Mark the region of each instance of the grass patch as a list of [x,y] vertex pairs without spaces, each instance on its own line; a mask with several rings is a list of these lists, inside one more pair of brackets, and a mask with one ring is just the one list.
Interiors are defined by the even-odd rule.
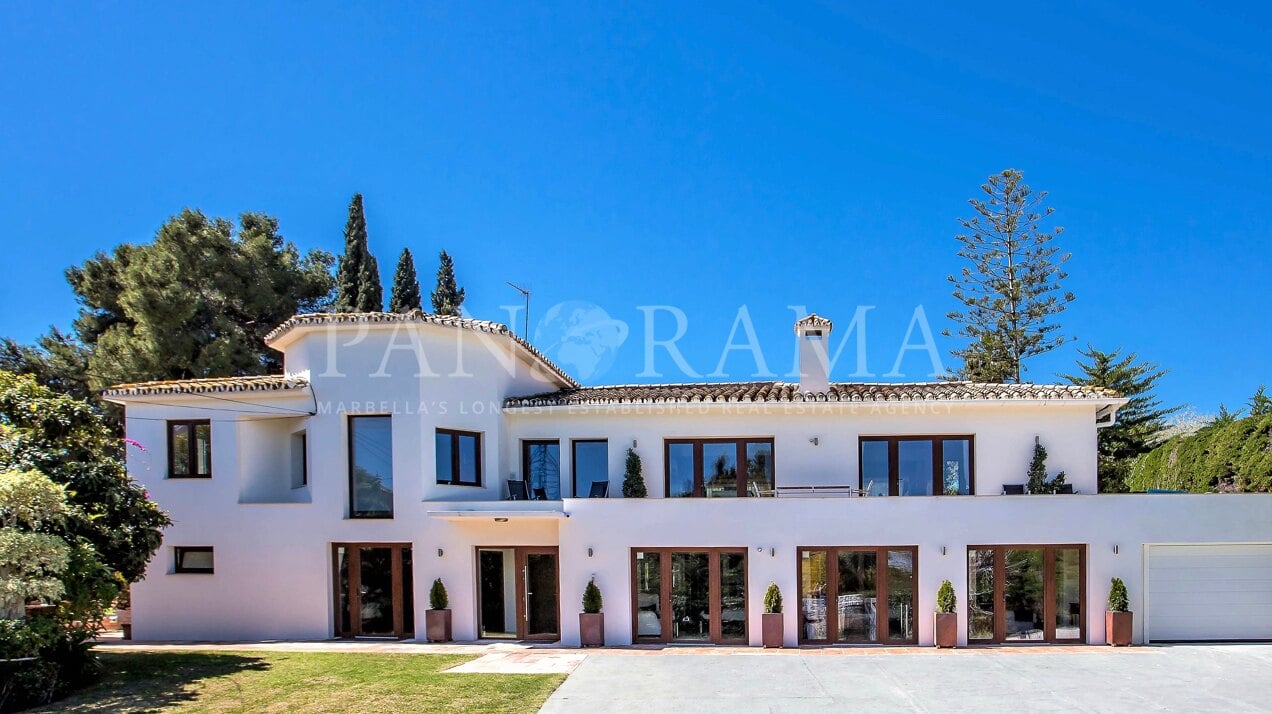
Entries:
[[448,712],[467,711],[496,712],[535,712],[564,679],[565,675],[442,674],[444,670],[475,658],[467,655],[331,653],[217,652],[164,653],[146,652],[99,652],[107,673],[100,682],[36,712],[155,712],[176,710],[194,712],[318,712],[375,711]]

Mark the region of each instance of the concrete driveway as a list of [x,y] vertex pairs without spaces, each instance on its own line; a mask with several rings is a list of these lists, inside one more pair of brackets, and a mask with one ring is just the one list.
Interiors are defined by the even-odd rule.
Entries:
[[1085,711],[1112,712],[1173,711],[1272,712],[1272,645],[1157,646],[1122,649],[1095,647],[1049,649],[1044,647],[952,650],[803,650],[795,651],[731,650],[728,654],[621,651],[606,651],[588,655],[544,706],[543,712],[729,712],[923,711]]

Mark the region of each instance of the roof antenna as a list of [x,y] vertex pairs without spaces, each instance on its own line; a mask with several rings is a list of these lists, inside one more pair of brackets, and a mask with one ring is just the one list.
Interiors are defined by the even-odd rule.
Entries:
[[521,287],[507,280],[506,284],[518,291],[524,296],[526,305],[525,323],[523,338],[529,344],[529,336],[528,329],[529,325],[530,303],[530,298],[531,294],[530,290]]

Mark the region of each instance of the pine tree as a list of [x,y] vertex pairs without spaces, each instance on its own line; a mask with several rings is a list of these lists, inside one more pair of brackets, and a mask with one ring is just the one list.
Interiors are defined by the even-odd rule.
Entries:
[[453,261],[444,249],[440,254],[440,262],[437,274],[437,286],[431,297],[434,313],[440,315],[460,316],[465,296],[465,290],[458,287],[455,279]]
[[338,312],[377,312],[383,309],[382,290],[377,262],[369,250],[362,194],[354,194],[350,204],[345,231],[345,251],[339,262],[337,277],[337,294],[335,308]]
[[1098,468],[1099,490],[1106,493],[1127,492],[1127,481],[1134,459],[1152,450],[1166,426],[1166,417],[1178,411],[1180,407],[1163,408],[1154,393],[1156,382],[1168,373],[1151,362],[1138,362],[1135,352],[1121,357],[1121,351],[1103,352],[1089,345],[1078,352],[1090,362],[1078,361],[1079,375],[1060,375],[1072,384],[1110,389],[1131,400],[1117,411],[1116,424],[1098,431]]
[[977,216],[959,221],[968,233],[955,236],[962,245],[957,254],[972,265],[964,267],[958,277],[949,276],[954,296],[964,308],[947,314],[959,327],[957,334],[971,341],[967,347],[951,352],[965,365],[956,375],[965,379],[975,376],[1022,382],[1026,359],[1051,351],[1066,342],[1053,319],[1075,299],[1072,293],[1061,291],[1060,284],[1068,275],[1060,268],[1071,256],[1067,254],[1058,255],[1059,248],[1050,242],[1064,230],[1059,227],[1044,232],[1041,223],[1055,211],[1042,205],[1047,192],[1033,192],[1019,171],[1009,169],[990,177],[982,189],[987,198],[969,200]]
[[1260,385],[1257,390],[1248,403],[1249,411],[1249,415],[1253,417],[1265,416],[1272,413],[1272,397],[1267,396],[1265,385]]
[[403,249],[396,268],[390,301],[389,311],[395,313],[404,313],[414,309],[421,309],[421,293],[413,257],[408,247]]

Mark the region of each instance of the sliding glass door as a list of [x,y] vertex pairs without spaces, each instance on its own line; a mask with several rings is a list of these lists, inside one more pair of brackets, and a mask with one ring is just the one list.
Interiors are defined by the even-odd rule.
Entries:
[[746,550],[742,548],[633,548],[633,631],[637,642],[747,642]]
[[799,548],[800,618],[800,642],[820,644],[845,643],[877,643],[910,644],[917,642],[915,618],[916,604],[917,547],[871,547]]
[[1077,545],[971,546],[968,550],[968,638],[970,642],[994,643],[1061,642],[1081,642],[1085,640],[1084,605],[1085,577],[1085,546]]
[[358,544],[338,543],[333,545],[333,558],[335,590],[335,634],[339,637],[411,637],[414,633],[413,598],[413,563],[411,546],[403,544]]

